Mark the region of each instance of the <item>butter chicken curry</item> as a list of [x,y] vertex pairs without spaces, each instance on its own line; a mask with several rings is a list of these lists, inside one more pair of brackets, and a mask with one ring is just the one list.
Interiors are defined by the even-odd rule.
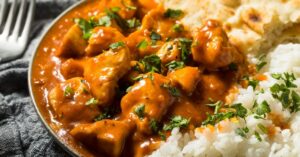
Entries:
[[147,155],[159,147],[159,144],[167,138],[173,128],[178,127],[184,132],[193,131],[195,127],[201,126],[207,115],[213,112],[207,104],[217,100],[225,101],[226,97],[232,90],[235,84],[245,70],[244,56],[235,47],[231,45],[220,23],[214,20],[208,20],[194,32],[188,31],[180,21],[185,11],[165,8],[151,0],[96,0],[86,2],[69,12],[54,25],[40,44],[33,63],[32,72],[32,86],[35,99],[43,116],[51,127],[66,143],[74,148],[84,156],[134,156],[139,157]]

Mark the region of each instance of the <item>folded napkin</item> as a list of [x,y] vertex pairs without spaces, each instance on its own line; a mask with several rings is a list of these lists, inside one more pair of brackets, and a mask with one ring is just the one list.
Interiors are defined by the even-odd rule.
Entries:
[[31,40],[25,54],[19,59],[9,62],[0,64],[0,157],[21,156],[37,157],[44,156],[51,156],[56,157],[69,156],[57,143],[51,135],[47,131],[38,117],[29,95],[27,84],[27,76],[29,61],[39,39],[41,34],[53,19],[68,7],[77,1],[75,0],[36,0],[37,4],[36,5],[35,19],[31,31]]

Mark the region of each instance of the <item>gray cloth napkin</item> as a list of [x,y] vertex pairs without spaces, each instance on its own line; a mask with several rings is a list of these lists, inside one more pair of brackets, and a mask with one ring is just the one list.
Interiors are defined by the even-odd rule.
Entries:
[[35,20],[32,26],[31,33],[31,40],[27,49],[21,59],[9,62],[0,64],[0,157],[19,156],[39,157],[42,156],[69,156],[56,142],[47,131],[35,112],[28,90],[27,83],[27,76],[29,61],[31,56],[43,30],[47,27],[52,20],[64,10],[77,1],[75,0],[37,0],[35,16]]

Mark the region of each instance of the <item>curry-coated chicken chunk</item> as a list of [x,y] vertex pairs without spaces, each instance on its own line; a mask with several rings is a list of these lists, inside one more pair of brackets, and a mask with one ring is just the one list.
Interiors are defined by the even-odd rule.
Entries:
[[79,61],[71,58],[72,59],[69,59],[62,63],[60,70],[61,74],[63,75],[65,79],[70,79],[76,77],[83,77],[84,67],[84,62]]
[[189,66],[173,71],[166,76],[171,80],[173,84],[177,85],[184,91],[189,95],[192,94],[198,83],[200,79],[200,70],[196,67],[189,67]]
[[86,63],[84,72],[84,76],[91,85],[91,93],[96,97],[99,102],[99,106],[107,106],[113,99],[115,95],[116,91],[118,87],[118,83],[119,79],[123,77],[130,69],[131,54],[125,45],[114,50],[112,49],[108,50],[97,56],[92,58]]
[[192,52],[193,60],[199,63],[204,65],[206,68],[211,69],[223,67],[227,66],[232,63],[241,63],[243,58],[241,53],[232,45],[231,45],[225,32],[222,28],[220,23],[216,21],[212,20],[208,20],[202,28],[198,29],[194,35],[194,40],[192,48]]
[[109,27],[97,27],[93,29],[92,34],[88,41],[88,45],[85,50],[87,55],[89,56],[93,56],[102,53],[102,51],[109,49],[109,47],[112,43],[119,42],[124,40],[124,36],[115,28]]
[[131,130],[130,126],[125,122],[118,121],[114,120],[104,120],[91,124],[82,124],[78,125],[73,129],[71,130],[70,134],[83,143],[92,148],[96,151],[100,153],[114,157],[116,157],[120,156],[123,150],[126,140],[130,134]]
[[56,52],[56,55],[59,56],[69,57],[70,56],[72,57],[77,56],[81,56],[85,54],[85,49],[87,45],[87,41],[82,38],[83,34],[82,30],[80,28],[77,24],[74,24],[68,31],[63,38],[62,43],[61,43],[59,48]]
[[[100,113],[99,110],[96,105],[87,105],[87,102],[93,98],[89,92],[89,86],[85,80],[83,78],[77,77],[78,78],[73,78],[68,80],[65,82],[56,85],[49,93],[49,101],[51,106],[53,110],[58,116],[58,118],[65,122],[90,122]],[[73,114],[75,113],[81,113],[79,114]]]
[[169,91],[168,88],[172,88],[170,85],[170,80],[163,76],[159,74],[153,73],[147,73],[145,78],[139,81],[131,87],[129,92],[122,98],[121,103],[121,107],[122,113],[127,116],[124,118],[132,118],[136,120],[137,129],[141,132],[147,133],[151,133],[150,123],[151,119],[159,121],[162,119],[163,115],[165,115],[168,109],[173,103],[175,99],[174,98]]

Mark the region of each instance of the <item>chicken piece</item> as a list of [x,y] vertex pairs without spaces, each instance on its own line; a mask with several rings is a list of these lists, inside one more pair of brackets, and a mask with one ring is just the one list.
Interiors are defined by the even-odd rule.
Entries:
[[196,67],[190,67],[188,66],[183,68],[170,72],[167,77],[171,80],[173,84],[180,86],[182,90],[186,92],[189,95],[191,95],[196,87],[200,79],[200,70]]
[[127,138],[130,134],[132,129],[131,128],[127,123],[114,120],[104,120],[91,124],[82,124],[77,126],[69,132],[76,139],[82,142],[89,147],[100,153],[104,153],[106,157],[107,156],[117,157],[120,156],[123,150]]
[[137,9],[133,9],[137,7],[133,1],[134,0],[111,0],[110,4],[108,5],[114,7],[118,7],[121,9],[118,12],[119,15],[124,19],[131,19],[135,14]]
[[70,79],[74,77],[83,77],[84,68],[84,64],[80,61],[72,59],[69,59],[63,63],[62,64],[60,70],[61,74],[63,75],[65,79]]
[[118,83],[119,79],[123,77],[130,69],[131,54],[126,46],[118,49],[106,51],[99,55],[90,59],[90,60],[86,62],[84,73],[84,76],[90,84],[92,94],[99,100],[99,105],[104,106],[108,106],[115,95],[116,91],[118,87]]
[[170,41],[172,42],[168,42],[164,44],[161,48],[156,54],[156,55],[160,57],[162,63],[165,64],[170,62],[174,60],[179,60],[180,58],[180,52],[178,42],[174,41]]
[[194,42],[192,48],[192,52],[193,60],[199,63],[204,65],[206,68],[210,69],[214,69],[227,66],[232,63],[239,63],[243,61],[243,57],[233,45],[231,45],[225,32],[217,21],[212,20],[208,20],[204,26],[196,31],[194,38]]
[[78,78],[74,78],[70,79],[63,83],[59,84],[55,87],[49,92],[49,99],[50,105],[58,117],[57,118],[63,122],[69,123],[76,122],[91,122],[96,116],[100,114],[99,109],[94,105],[87,106],[86,104],[92,97],[89,93],[89,87],[85,80],[82,79],[84,78],[76,77]]
[[204,102],[205,103],[210,103],[211,99],[215,101],[222,100],[220,101],[224,101],[224,96],[228,94],[228,90],[229,90],[231,85],[230,83],[224,76],[213,73],[211,74],[202,75],[200,83],[198,84],[197,91],[198,93],[196,94],[199,100],[200,97]]
[[[143,57],[148,55],[155,54],[165,43],[166,39],[171,39],[179,37],[188,37],[189,35],[190,34],[185,31],[181,31],[179,32],[174,30],[173,28],[176,23],[177,18],[169,18],[165,17],[165,14],[166,10],[162,7],[164,6],[160,6],[148,12],[143,19],[141,28],[135,32],[131,33],[126,39],[126,42],[129,48],[135,52],[140,56],[138,57]],[[155,34],[155,40],[151,40],[151,34],[153,35],[154,32]]]
[[[195,126],[199,126],[203,120],[205,120],[207,116],[206,112],[211,112],[211,108],[209,106],[205,105],[201,105],[197,103],[191,99],[187,97],[180,97],[169,110],[168,115],[173,116],[178,116],[178,115],[188,119],[190,119],[190,124],[194,125]],[[202,112],[199,112],[200,111]]]
[[56,55],[59,56],[69,57],[69,56],[73,57],[74,56],[80,56],[84,55],[86,46],[87,46],[87,41],[83,39],[83,33],[79,26],[76,24],[74,24],[68,31],[63,38],[61,45],[60,45],[58,50],[56,51]]
[[172,105],[175,99],[170,93],[167,88],[164,87],[165,84],[170,84],[170,80],[163,76],[159,74],[155,73],[148,73],[145,78],[141,80],[132,86],[129,92],[122,98],[121,103],[121,107],[122,113],[125,119],[134,119],[136,123],[138,131],[148,134],[151,133],[150,122],[152,119],[160,121],[163,116],[167,112],[168,108]]
[[117,42],[123,41],[125,38],[116,28],[108,27],[97,27],[93,29],[92,34],[88,42],[88,45],[85,50],[87,55],[90,56],[98,55],[98,54],[102,53],[102,51],[109,49],[110,44]]

